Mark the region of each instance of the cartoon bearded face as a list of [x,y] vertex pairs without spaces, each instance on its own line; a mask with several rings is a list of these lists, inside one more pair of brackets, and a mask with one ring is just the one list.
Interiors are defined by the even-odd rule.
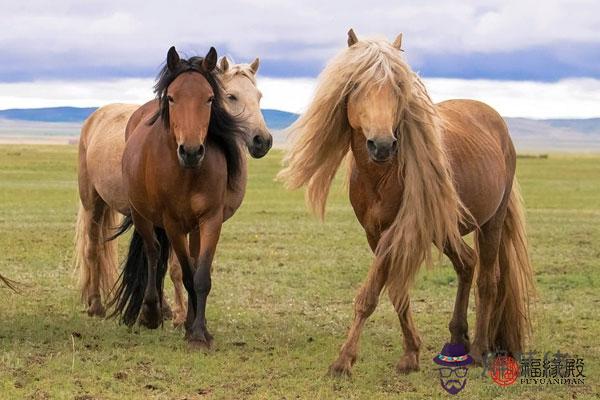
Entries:
[[467,378],[468,368],[465,366],[449,367],[445,367],[443,366],[438,369],[440,377],[440,382],[442,387],[449,393],[454,395],[461,391],[465,387],[467,382]]

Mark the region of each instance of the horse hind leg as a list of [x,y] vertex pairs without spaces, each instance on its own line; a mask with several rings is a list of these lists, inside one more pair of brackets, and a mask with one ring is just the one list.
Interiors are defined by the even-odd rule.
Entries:
[[474,271],[477,262],[475,251],[463,241],[461,248],[458,252],[448,247],[444,248],[444,252],[451,261],[458,277],[458,286],[453,315],[449,325],[452,343],[460,343],[464,345],[466,350],[470,351],[470,346],[467,317],[470,291],[472,283]]
[[100,292],[101,272],[102,253],[104,245],[102,235],[102,224],[104,215],[107,210],[104,202],[97,196],[90,210],[84,208],[82,204],[79,209],[77,227],[78,233],[77,242],[78,253],[82,254],[82,259],[78,263],[80,274],[80,286],[83,298],[87,305],[87,312],[89,316],[105,317],[105,309],[103,305]]
[[476,233],[476,238],[479,250],[479,266],[477,282],[477,296],[476,327],[475,336],[470,353],[476,363],[481,365],[484,359],[489,354],[492,341],[490,335],[490,323],[492,319],[492,315],[495,311],[494,308],[498,294],[499,270],[498,256],[503,224],[506,213],[506,202],[504,202],[496,213],[489,221],[482,225],[480,231]]
[[143,240],[147,266],[146,281],[146,285],[138,318],[138,323],[150,329],[157,329],[163,321],[161,304],[162,300],[162,290],[159,290],[159,283],[158,279],[163,279],[164,275],[158,270],[161,259],[161,244],[155,232],[154,225],[134,211],[132,211],[132,215],[136,231],[140,234]]

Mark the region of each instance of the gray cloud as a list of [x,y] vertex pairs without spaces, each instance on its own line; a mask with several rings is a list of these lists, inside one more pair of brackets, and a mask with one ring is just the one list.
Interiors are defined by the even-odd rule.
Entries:
[[[600,45],[600,10],[597,2],[584,0],[576,2],[561,0],[543,2],[526,0],[516,1],[491,0],[454,2],[446,1],[319,1],[230,0],[226,2],[176,1],[165,2],[145,1],[32,1],[25,2],[5,2],[0,18],[0,53],[3,61],[0,67],[0,81],[12,81],[53,78],[75,78],[149,76],[154,74],[168,47],[173,44],[190,54],[204,53],[210,45],[241,60],[247,60],[258,55],[269,62],[264,72],[279,76],[313,76],[327,59],[345,44],[345,32],[352,25],[360,35],[382,34],[392,39],[399,31],[404,32],[405,47],[410,50],[411,60],[425,64],[429,56],[439,61],[448,59],[443,55],[496,54],[522,54],[531,48],[555,49],[555,56],[545,56],[549,60],[556,59],[562,50],[561,44],[589,46],[595,48]],[[582,64],[593,64],[594,60],[583,59]]]

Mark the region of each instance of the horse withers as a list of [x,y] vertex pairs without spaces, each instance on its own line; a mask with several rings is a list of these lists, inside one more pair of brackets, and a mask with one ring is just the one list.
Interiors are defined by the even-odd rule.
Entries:
[[[330,367],[332,375],[348,375],[357,358],[359,338],[367,319],[376,308],[382,289],[386,286],[399,318],[404,338],[404,354],[397,365],[397,371],[403,373],[418,370],[421,341],[411,314],[409,290],[421,265],[432,262],[432,243],[450,258],[458,276],[458,290],[452,318],[449,325],[451,342],[464,344],[478,363],[491,350],[522,352],[529,329],[528,301],[533,287],[533,276],[528,254],[522,205],[515,176],[516,156],[506,124],[496,111],[481,102],[466,100],[451,100],[436,104],[431,101],[422,82],[401,56],[401,35],[392,43],[373,39],[360,40],[351,29],[348,35],[348,48],[332,59],[321,74],[314,98],[306,111],[290,128],[294,142],[285,159],[286,166],[278,175],[291,188],[308,187],[307,200],[315,212],[322,217],[331,183],[342,161],[348,156],[350,201],[375,256],[367,277],[355,298],[354,319],[337,359]],[[474,343],[469,340],[467,314],[470,289],[476,267],[478,295]],[[469,247],[461,237],[475,231],[476,250]]]

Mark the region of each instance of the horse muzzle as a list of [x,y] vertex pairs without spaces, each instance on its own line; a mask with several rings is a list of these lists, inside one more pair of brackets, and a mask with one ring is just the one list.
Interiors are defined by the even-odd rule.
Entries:
[[390,138],[372,139],[368,139],[366,143],[367,148],[369,156],[372,160],[378,163],[382,163],[390,161],[397,151],[397,139],[392,137]]
[[181,166],[185,168],[197,168],[201,163],[204,157],[205,153],[205,147],[202,143],[198,146],[190,147],[191,146],[179,145],[178,148],[177,153],[179,161]]
[[267,133],[267,136],[256,134],[252,139],[252,141],[248,149],[250,153],[253,158],[261,158],[265,156],[271,148],[273,139],[271,135]]

